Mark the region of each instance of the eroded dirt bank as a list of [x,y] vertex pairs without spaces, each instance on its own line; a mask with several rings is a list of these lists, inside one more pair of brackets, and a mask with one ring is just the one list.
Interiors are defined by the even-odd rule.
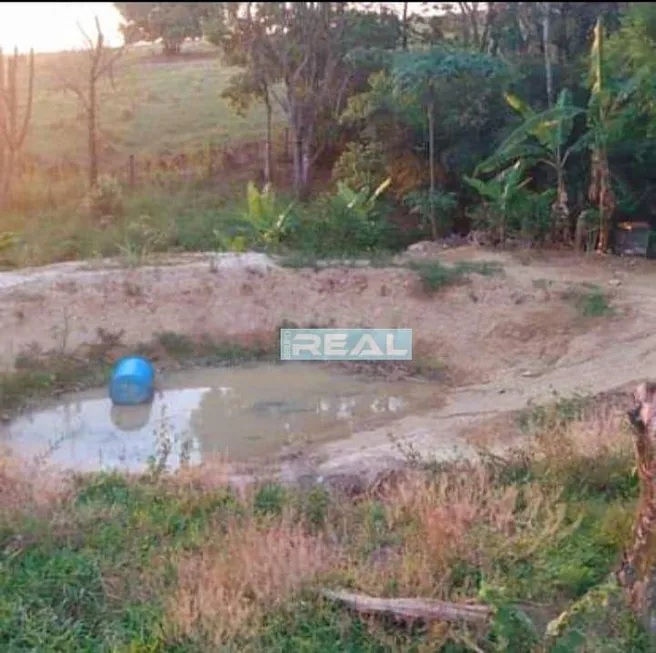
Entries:
[[[457,434],[481,419],[522,408],[528,400],[547,400],[554,390],[561,394],[605,391],[652,374],[656,367],[656,335],[652,327],[656,311],[655,273],[647,262],[630,266],[622,260],[549,256],[526,264],[510,254],[485,252],[463,247],[438,254],[446,264],[462,260],[497,261],[504,272],[488,278],[473,273],[467,282],[430,295],[423,292],[415,273],[403,268],[374,269],[336,268],[317,271],[280,268],[271,260],[259,255],[187,256],[155,267],[127,268],[67,264],[0,275],[0,323],[3,344],[0,363],[9,370],[17,354],[36,343],[41,349],[75,349],[98,340],[98,329],[122,334],[123,342],[129,345],[147,341],[159,332],[170,331],[197,337],[206,334],[216,338],[262,336],[277,337],[277,327],[286,320],[297,324],[413,328],[415,341],[423,343],[423,354],[439,358],[452,373],[453,387],[444,406],[426,414],[405,417],[387,428],[358,433],[350,439],[332,442],[311,453],[312,465],[320,474],[355,467],[372,470],[399,459],[400,453],[388,436],[390,431],[424,454],[450,455],[451,446],[464,447]],[[597,285],[607,292],[617,313],[613,316],[585,317],[563,293],[585,283]]]

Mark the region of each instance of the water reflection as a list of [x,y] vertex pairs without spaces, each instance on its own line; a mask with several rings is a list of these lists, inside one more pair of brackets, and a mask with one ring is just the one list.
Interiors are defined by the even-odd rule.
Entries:
[[212,454],[226,454],[234,460],[273,452],[296,437],[309,438],[340,437],[351,433],[357,421],[376,416],[393,418],[410,409],[434,403],[434,390],[424,385],[367,382],[330,372],[325,368],[310,363],[302,366],[263,365],[249,368],[205,369],[176,373],[161,379],[162,390],[150,405],[135,407],[112,407],[103,388],[66,397],[48,409],[26,415],[3,427],[0,436],[9,447],[28,455],[48,455],[52,462],[78,469],[104,469],[117,467],[134,470],[143,469],[162,447],[170,449],[168,462],[175,468],[185,456],[193,464]]

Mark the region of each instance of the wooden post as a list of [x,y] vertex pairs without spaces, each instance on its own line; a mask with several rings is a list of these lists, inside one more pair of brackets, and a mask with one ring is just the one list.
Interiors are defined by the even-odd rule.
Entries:
[[211,180],[213,176],[213,152],[212,143],[208,142],[206,147],[207,169],[207,180]]
[[133,154],[129,154],[129,185],[131,189],[134,189],[136,184],[135,165],[135,158]]
[[284,133],[284,159],[286,162],[289,161],[290,157],[289,147],[290,143],[290,135],[289,128],[285,128]]

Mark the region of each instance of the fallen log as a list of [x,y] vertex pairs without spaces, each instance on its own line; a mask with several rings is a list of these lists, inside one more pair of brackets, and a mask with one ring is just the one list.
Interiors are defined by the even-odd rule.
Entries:
[[461,604],[430,599],[408,598],[380,598],[343,591],[337,591],[322,589],[320,593],[324,598],[340,603],[360,613],[373,614],[381,614],[407,620],[442,621],[460,621],[483,624],[488,622],[493,612],[491,606],[476,604]]

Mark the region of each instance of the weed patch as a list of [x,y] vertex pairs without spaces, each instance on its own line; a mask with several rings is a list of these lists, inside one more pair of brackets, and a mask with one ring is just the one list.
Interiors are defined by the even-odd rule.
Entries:
[[95,385],[100,385],[109,380],[110,367],[101,361],[82,361],[72,356],[56,354],[52,356],[35,358],[30,356],[19,356],[16,363],[16,372],[0,374],[0,411],[7,413],[19,410],[39,399],[63,392],[72,391]]
[[616,311],[610,302],[608,295],[601,289],[597,287],[592,287],[584,289],[571,289],[565,292],[561,295],[562,299],[573,304],[583,317],[598,317],[615,315]]
[[446,266],[438,261],[410,261],[406,266],[417,273],[420,278],[425,291],[431,293],[436,292],[446,287],[460,283],[467,279],[471,274],[479,274],[483,276],[493,276],[502,272],[502,266],[492,262],[460,262],[452,266]]

